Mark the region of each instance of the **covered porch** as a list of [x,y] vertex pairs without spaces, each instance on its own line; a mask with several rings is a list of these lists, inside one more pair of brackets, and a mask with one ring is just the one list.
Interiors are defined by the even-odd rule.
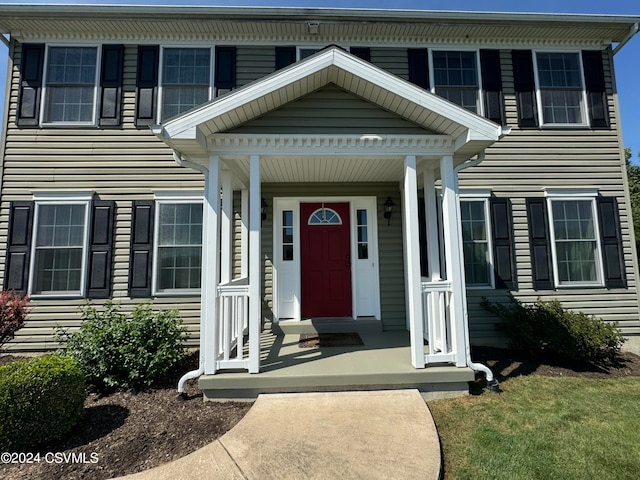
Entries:
[[[292,378],[310,378],[308,388],[330,388],[333,370],[347,372],[348,365],[364,367],[352,374],[367,379],[362,385],[386,379],[389,385],[400,385],[411,376],[420,384],[434,383],[433,374],[461,370],[451,378],[469,378],[469,346],[458,196],[457,171],[478,162],[473,160],[502,135],[501,127],[423,90],[337,48],[331,48],[167,122],[153,131],[173,149],[177,163],[201,171],[205,174],[201,338],[201,369],[192,376],[202,375],[201,387],[228,385],[230,392],[241,377],[256,387],[272,380],[274,388],[285,388]],[[299,264],[283,262],[282,253],[282,213],[292,211],[292,245],[302,243],[298,224],[306,224],[297,209],[308,195],[280,197],[289,210],[273,209],[274,223],[268,239],[263,237],[264,202],[261,193],[267,185],[357,185],[367,181],[396,185],[400,196],[396,220],[402,224],[401,244],[393,247],[402,254],[405,332],[382,332],[383,308],[361,315],[356,293],[363,278],[384,276],[379,266],[379,253],[374,247],[366,261],[372,268],[357,277],[357,222],[351,228],[350,282],[354,290],[351,313],[356,330],[365,326],[364,316],[377,323],[380,331],[367,333],[371,347],[318,355],[290,351],[298,346],[287,334],[273,335],[269,329],[285,322],[303,323],[305,297],[299,289]],[[268,133],[258,121],[329,86],[394,115],[402,129],[359,127],[342,134],[320,126],[315,133],[299,134],[295,128],[282,128],[280,133]],[[383,216],[380,205],[385,200],[374,194],[365,210],[370,221],[370,238],[377,239]],[[423,191],[428,268],[427,273],[420,270],[419,191]],[[355,196],[343,194],[336,197],[357,213]],[[238,218],[234,220],[233,193],[241,199]],[[370,301],[381,303],[379,284]],[[272,244],[271,257],[265,254],[265,245]],[[285,308],[285,296],[291,297],[291,308]],[[239,233],[234,234],[234,221],[239,221]],[[431,373],[418,378],[427,365]],[[288,378],[279,387],[277,377]],[[436,184],[440,190],[441,201],[437,199]]]

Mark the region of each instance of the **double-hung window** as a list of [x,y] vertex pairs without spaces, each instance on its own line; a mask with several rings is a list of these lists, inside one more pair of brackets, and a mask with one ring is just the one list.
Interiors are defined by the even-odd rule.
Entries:
[[492,260],[491,230],[489,221],[489,198],[484,198],[467,196],[463,194],[460,203],[463,250],[466,284],[470,287],[493,287],[494,283],[493,277]]
[[209,100],[210,96],[212,79],[211,70],[211,48],[163,47],[162,52],[161,99],[161,121],[177,115]]
[[29,290],[32,295],[58,295],[83,296],[87,264],[88,220],[90,199],[55,199],[36,199],[35,206],[34,238],[32,255],[33,259]]
[[586,125],[586,103],[581,58],[578,52],[535,52],[536,77],[538,84],[538,102],[543,125]]
[[198,291],[201,285],[202,254],[203,205],[202,200],[194,198],[179,199],[171,198],[156,200],[156,226],[154,292],[159,293],[192,293]]
[[47,124],[62,123],[85,124],[94,124],[96,115],[96,94],[98,75],[99,49],[95,46],[49,46],[47,50],[46,72],[45,79],[44,109],[42,123]]
[[454,103],[475,113],[481,114],[480,97],[479,93],[480,89],[478,59],[475,51],[437,51],[431,51],[434,93]]
[[546,192],[550,215],[551,234],[555,281],[556,285],[565,286],[578,285],[602,285],[602,262],[600,250],[600,240],[597,216],[595,191],[592,196],[582,195],[565,195]]

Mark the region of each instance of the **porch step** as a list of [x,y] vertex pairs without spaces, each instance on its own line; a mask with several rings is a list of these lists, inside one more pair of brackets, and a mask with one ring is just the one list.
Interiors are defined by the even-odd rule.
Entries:
[[375,319],[354,319],[349,316],[344,318],[323,318],[305,319],[300,321],[294,320],[281,320],[280,322],[271,324],[271,332],[277,335],[281,335],[311,333],[331,333],[354,332],[362,333],[367,332],[375,333],[382,332],[382,322]]
[[262,393],[296,393],[309,392],[417,389],[428,399],[468,395],[468,382],[474,380],[474,373],[470,368],[441,364],[434,364],[422,369],[416,369],[412,367],[409,334],[404,331],[375,331],[371,325],[371,330],[356,328],[365,345],[321,348],[300,348],[300,333],[277,335],[264,331],[261,337],[260,374],[250,374],[245,371],[222,371],[214,375],[204,375],[199,378],[198,384],[206,400],[252,400]]
[[248,401],[255,400],[260,394],[281,393],[396,390],[401,389],[417,389],[428,400],[468,395],[469,386],[468,382],[474,380],[474,372],[468,368],[459,368],[451,366],[435,366],[412,373],[332,373],[271,376],[267,374],[225,373],[200,377],[198,384],[204,395],[205,400],[225,400]]

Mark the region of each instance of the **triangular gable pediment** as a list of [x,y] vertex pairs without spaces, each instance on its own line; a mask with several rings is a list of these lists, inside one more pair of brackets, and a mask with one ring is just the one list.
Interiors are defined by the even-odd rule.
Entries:
[[355,97],[377,106],[380,110],[388,112],[410,124],[424,130],[424,134],[431,132],[451,138],[458,150],[473,141],[477,143],[478,151],[496,141],[503,134],[500,126],[377,67],[337,47],[330,47],[305,59],[202,105],[168,121],[152,130],[167,143],[175,147],[213,135],[233,131],[277,110],[290,105],[327,86],[334,85]]
[[359,96],[340,88],[333,84],[328,84],[318,90],[285,105],[278,109],[258,118],[249,121],[224,133],[243,134],[389,134],[414,135],[432,135],[436,133],[412,122],[395,113],[387,111]]

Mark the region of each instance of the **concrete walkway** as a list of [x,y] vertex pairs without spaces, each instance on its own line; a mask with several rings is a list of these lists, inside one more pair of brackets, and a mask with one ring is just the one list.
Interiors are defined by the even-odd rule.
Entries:
[[439,479],[441,464],[440,446],[433,418],[418,390],[391,390],[389,391],[284,394],[261,395],[247,414],[235,427],[213,443],[183,458],[159,467],[122,478],[129,480],[178,480],[182,479],[217,480],[237,480],[366,479]]

